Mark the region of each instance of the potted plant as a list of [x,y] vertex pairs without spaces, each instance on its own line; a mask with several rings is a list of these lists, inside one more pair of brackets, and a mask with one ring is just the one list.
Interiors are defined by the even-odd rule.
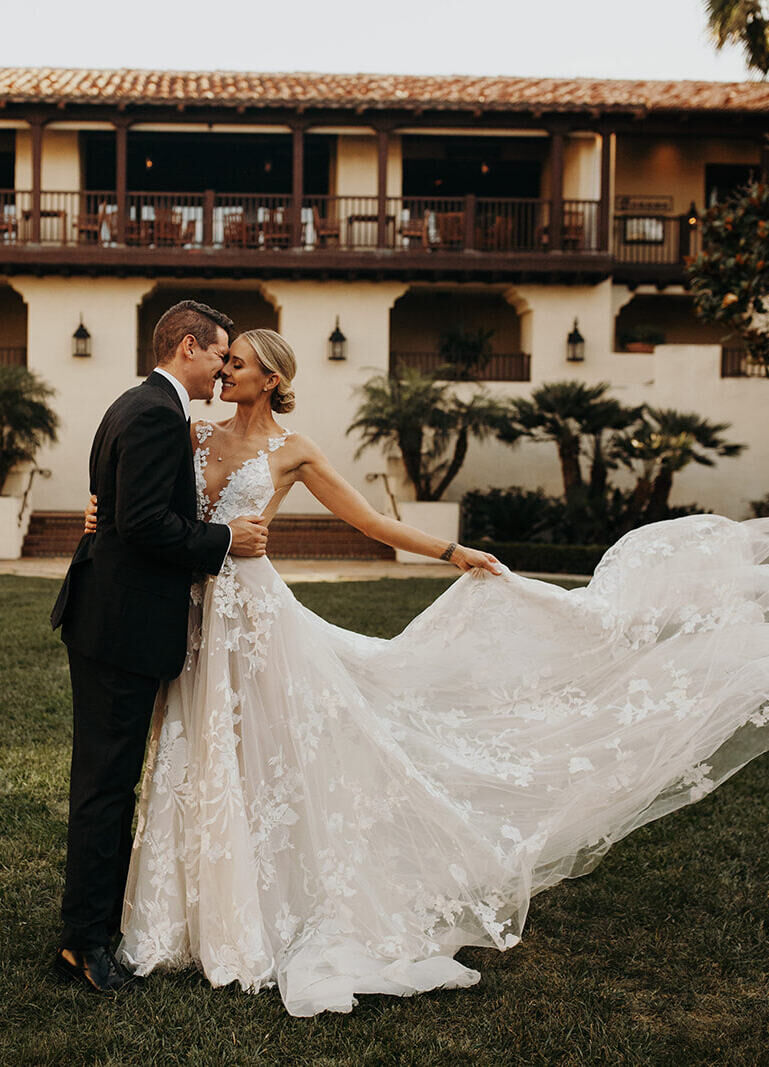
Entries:
[[[398,516],[404,521],[450,542],[458,540],[460,502],[442,501],[442,496],[459,472],[465,460],[470,438],[484,439],[497,427],[503,414],[501,405],[479,388],[466,400],[457,395],[449,383],[404,366],[394,376],[376,375],[358,389],[363,399],[346,433],[360,432],[362,442],[355,455],[357,459],[368,447],[380,446],[387,456],[400,455],[415,500],[398,502]],[[401,562],[426,562],[424,557],[399,551],[396,555]]]
[[621,345],[626,352],[643,353],[653,353],[656,345],[665,343],[665,335],[657,329],[649,325],[639,324],[622,333],[619,338]]
[[14,559],[19,557],[32,509],[30,489],[36,470],[34,462],[37,451],[45,441],[54,442],[57,438],[58,418],[47,403],[54,391],[24,367],[0,367],[0,558]]

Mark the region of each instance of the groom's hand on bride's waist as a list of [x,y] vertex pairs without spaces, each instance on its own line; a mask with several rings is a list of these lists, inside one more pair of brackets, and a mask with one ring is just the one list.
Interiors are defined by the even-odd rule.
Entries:
[[246,557],[259,557],[265,555],[268,535],[268,530],[261,516],[240,516],[228,524],[232,532],[232,542],[230,548],[230,555]]

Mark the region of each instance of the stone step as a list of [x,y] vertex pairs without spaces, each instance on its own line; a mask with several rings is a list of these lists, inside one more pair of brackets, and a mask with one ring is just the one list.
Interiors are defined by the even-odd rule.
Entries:
[[[394,551],[389,547],[371,539],[334,516],[298,515],[277,516],[270,525],[269,555],[276,558],[319,559],[394,559]],[[71,556],[82,534],[83,517],[81,512],[40,512],[33,512],[22,553],[25,557]]]

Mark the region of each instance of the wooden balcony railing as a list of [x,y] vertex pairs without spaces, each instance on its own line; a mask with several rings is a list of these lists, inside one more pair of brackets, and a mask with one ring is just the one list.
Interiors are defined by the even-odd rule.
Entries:
[[210,190],[204,193],[172,193],[128,192],[121,204],[115,191],[41,192],[38,241],[33,193],[26,191],[0,190],[0,245],[127,247],[131,248],[276,250],[300,247],[305,250],[334,249],[357,252],[377,249],[416,253],[475,252],[489,254],[564,252],[587,253],[600,251],[598,200],[565,200],[558,234],[554,233],[551,201],[543,199],[455,197],[387,197],[381,201],[375,196],[304,196],[297,214],[291,195],[221,194]]
[[25,367],[27,363],[27,351],[26,347],[20,346],[11,346],[9,347],[0,347],[0,366],[18,366]]
[[748,353],[744,349],[736,347],[723,347],[721,354],[721,378],[746,377],[752,377],[769,379],[769,364],[750,358]]
[[[475,376],[478,380],[491,381],[531,381],[531,356],[526,353],[494,354],[487,364]],[[390,367],[391,373],[402,367],[412,368],[426,374],[433,373],[446,364],[446,360],[437,351],[390,351]]]
[[614,229],[613,254],[615,261],[629,265],[683,265],[687,257],[698,254],[701,246],[701,232],[699,227],[690,224],[688,215],[674,216],[633,214],[614,216]]

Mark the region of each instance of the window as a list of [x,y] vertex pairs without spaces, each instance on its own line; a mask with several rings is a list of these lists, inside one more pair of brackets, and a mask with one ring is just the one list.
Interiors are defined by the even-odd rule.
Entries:
[[663,244],[665,237],[664,218],[656,216],[624,216],[623,221],[623,240],[625,244]]

